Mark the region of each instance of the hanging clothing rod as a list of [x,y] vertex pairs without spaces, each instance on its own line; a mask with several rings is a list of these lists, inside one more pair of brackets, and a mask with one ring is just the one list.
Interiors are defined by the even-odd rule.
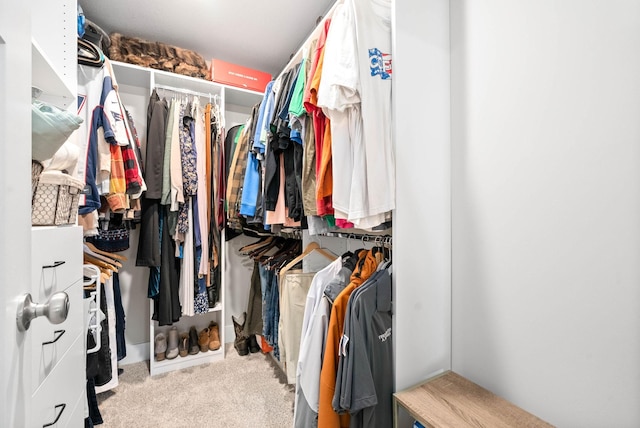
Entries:
[[283,69],[278,76],[278,78],[283,74],[300,62],[303,58],[303,52],[305,48],[311,44],[312,40],[319,37],[321,31],[325,24],[325,21],[333,16],[335,10],[339,4],[343,3],[343,0],[337,0],[331,7],[318,23],[311,33],[304,42],[295,54],[291,58]]
[[314,236],[319,237],[333,237],[349,239],[358,240],[365,242],[380,243],[378,244],[392,245],[392,236],[384,234],[376,234],[356,233],[334,232],[326,232],[321,234],[310,236],[313,238]]
[[204,97],[208,97],[210,100],[212,99],[216,101],[220,99],[220,94],[207,93],[189,90],[188,89],[178,88],[166,85],[162,85],[156,84],[154,88],[156,89],[165,90],[181,94],[185,94]]

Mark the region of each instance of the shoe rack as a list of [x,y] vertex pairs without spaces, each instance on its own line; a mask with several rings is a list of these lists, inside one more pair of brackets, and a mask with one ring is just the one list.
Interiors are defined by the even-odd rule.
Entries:
[[[178,322],[171,325],[163,326],[159,326],[157,322],[152,320],[150,324],[150,375],[153,376],[172,371],[203,364],[207,364],[224,359],[224,332],[223,323],[224,317],[223,312],[223,296],[221,295],[219,300],[214,307],[210,309],[207,313],[199,314],[192,316],[182,316]],[[189,333],[190,327],[195,327],[198,334],[203,330],[209,326],[212,321],[218,323],[221,346],[216,351],[209,350],[192,355],[187,355],[183,357],[179,355],[172,359],[165,359],[161,361],[156,360],[154,349],[154,342],[155,336],[159,333],[163,333],[167,339],[167,345],[169,344],[168,337],[170,329],[175,326],[178,331],[178,338],[183,333]],[[153,301],[151,301],[151,306],[150,310],[153,314]]]

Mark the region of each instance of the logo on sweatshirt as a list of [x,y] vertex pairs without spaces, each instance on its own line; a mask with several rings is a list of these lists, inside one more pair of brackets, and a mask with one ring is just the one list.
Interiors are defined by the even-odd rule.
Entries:
[[391,335],[391,328],[388,328],[386,331],[378,336],[380,340],[380,341],[385,342]]
[[379,49],[375,48],[369,49],[370,69],[372,78],[379,75],[383,80],[391,79],[392,71],[392,61],[391,54],[382,53]]
[[85,95],[80,94],[77,96],[78,106],[78,113],[79,115],[82,111],[85,105],[87,96]]
[[123,121],[123,117],[121,113],[113,111],[111,111],[111,114],[115,123]]

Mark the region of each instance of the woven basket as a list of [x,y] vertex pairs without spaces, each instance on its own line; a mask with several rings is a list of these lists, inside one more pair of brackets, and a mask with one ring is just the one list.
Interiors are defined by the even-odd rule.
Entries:
[[36,192],[37,185],[39,180],[39,178],[43,170],[43,166],[40,162],[36,160],[32,160],[31,182],[32,186],[32,197],[31,199],[33,204],[33,198]]
[[41,226],[48,226],[70,224],[75,224],[78,210],[79,199],[81,192],[84,187],[84,183],[70,176],[59,171],[47,171],[40,174],[33,199],[32,204],[32,225]]

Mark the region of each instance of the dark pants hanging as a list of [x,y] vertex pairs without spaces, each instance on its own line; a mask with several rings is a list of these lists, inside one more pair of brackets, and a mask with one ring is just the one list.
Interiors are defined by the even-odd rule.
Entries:
[[[106,298],[100,298],[100,309],[105,314],[105,318],[101,323],[101,329],[100,336],[101,346],[95,355],[96,361],[96,373],[94,377],[95,385],[100,386],[104,385],[111,381],[112,377],[111,350],[110,351],[109,331],[108,314]],[[101,284],[101,295],[105,297],[105,290],[104,285]]]
[[262,299],[262,290],[259,269],[259,262],[255,261],[254,264],[254,268],[252,273],[246,319],[244,330],[244,334],[247,336],[254,334],[262,335],[263,328]]
[[86,385],[89,415],[89,417],[85,419],[85,427],[92,427],[103,423],[103,421],[98,405],[95,388],[95,383],[92,377],[91,379],[87,379]]
[[122,302],[118,273],[113,273],[113,284],[114,298],[116,321],[116,334],[117,356],[117,360],[120,361],[126,357],[125,323],[125,314]]
[[[166,325],[170,325],[179,320],[181,315],[181,305],[179,299],[179,264],[176,259],[175,254],[175,244],[169,232],[168,227],[162,227],[162,234],[160,280],[159,294],[154,299],[154,313],[152,319],[158,321],[160,326]],[[161,214],[163,217],[163,222],[166,222],[166,212],[169,207],[162,207]]]

